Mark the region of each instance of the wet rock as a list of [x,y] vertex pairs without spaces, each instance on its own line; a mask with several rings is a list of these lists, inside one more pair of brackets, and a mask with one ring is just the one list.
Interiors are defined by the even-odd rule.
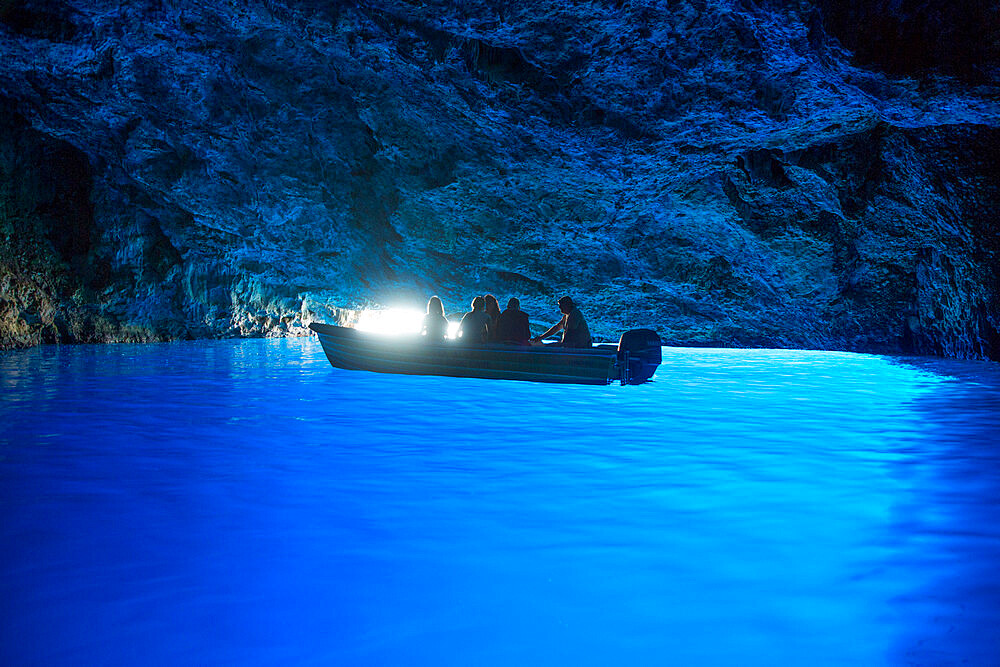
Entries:
[[0,340],[2,347],[60,341],[149,340],[194,336],[301,335],[312,320],[350,322],[360,308],[405,301],[421,307],[430,293],[441,294],[449,312],[463,310],[474,293],[517,294],[535,323],[557,319],[554,297],[569,292],[584,306],[595,334],[611,339],[626,327],[652,326],[676,342],[898,351],[998,359],[999,115],[996,35],[984,30],[996,16],[989,3],[881,3],[861,8],[827,2],[564,3],[536,1],[501,7],[489,2],[169,3],[147,0],[95,10],[91,0],[31,1],[0,6]]

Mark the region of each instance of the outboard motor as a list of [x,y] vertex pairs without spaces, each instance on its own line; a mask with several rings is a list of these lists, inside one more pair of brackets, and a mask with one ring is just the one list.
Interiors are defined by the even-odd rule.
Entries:
[[618,348],[618,356],[621,384],[640,384],[647,381],[653,374],[662,360],[661,341],[657,333],[649,329],[635,329],[624,332],[621,337]]

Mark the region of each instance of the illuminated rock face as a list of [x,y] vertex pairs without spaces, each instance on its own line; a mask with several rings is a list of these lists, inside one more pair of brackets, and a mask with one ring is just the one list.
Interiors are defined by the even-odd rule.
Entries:
[[[535,324],[556,321],[555,297],[569,292],[583,305],[595,334],[610,337],[633,326],[653,326],[670,343],[783,346],[928,353],[1000,359],[1000,231],[1000,114],[996,33],[970,46],[975,26],[944,12],[933,22],[915,22],[919,7],[893,2],[881,32],[835,4],[714,1],[571,3],[402,2],[314,3],[49,2],[0,3],[0,168],[5,184],[0,196],[0,344],[302,333],[310,319],[334,321],[367,304],[423,303],[431,292],[441,294],[450,313],[464,310],[475,293],[519,296]],[[926,41],[905,63],[877,42],[908,29]],[[942,49],[932,35],[962,42]]]

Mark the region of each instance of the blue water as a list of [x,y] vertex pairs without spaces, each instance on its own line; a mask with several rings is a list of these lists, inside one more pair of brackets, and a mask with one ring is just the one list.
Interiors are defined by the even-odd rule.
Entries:
[[332,369],[314,340],[255,340],[137,345],[49,347],[0,354],[0,663],[7,665],[142,664],[491,665],[840,664],[1000,664],[1000,365],[815,352],[667,348],[654,383],[636,387],[559,386],[469,379],[393,376]]

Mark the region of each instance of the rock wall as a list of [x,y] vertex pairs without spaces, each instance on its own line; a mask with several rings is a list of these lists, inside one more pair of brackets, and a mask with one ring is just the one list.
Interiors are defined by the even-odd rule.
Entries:
[[996,9],[972,2],[931,12],[916,0],[845,9],[832,2],[724,0],[493,3],[472,1],[230,2],[29,0],[0,3],[0,170],[0,345],[303,333],[311,320],[345,321],[357,307],[423,302],[437,292],[451,311],[462,311],[474,293],[517,294],[538,325],[556,320],[555,297],[570,292],[582,304],[596,334],[611,337],[626,327],[652,326],[670,343],[779,346],[922,353],[1000,360],[1000,232],[1000,54]]

